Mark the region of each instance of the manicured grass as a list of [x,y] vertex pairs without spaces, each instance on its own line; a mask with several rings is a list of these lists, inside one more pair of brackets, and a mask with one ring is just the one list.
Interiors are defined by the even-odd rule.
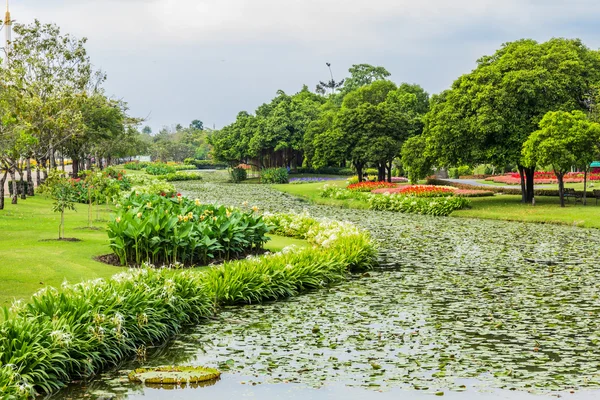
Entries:
[[536,197],[536,206],[521,204],[521,196],[511,195],[498,195],[493,197],[472,198],[472,208],[453,212],[452,217],[467,217],[504,220],[573,225],[583,227],[600,228],[600,204],[595,206],[595,199],[588,200],[588,205],[584,206],[580,203],[574,204],[573,199],[565,208],[561,208],[558,197]]
[[345,180],[340,181],[333,181],[312,183],[300,184],[290,184],[270,185],[275,189],[299,197],[303,198],[311,202],[316,204],[336,206],[344,208],[368,209],[368,203],[354,199],[341,200],[328,198],[322,198],[320,195],[322,189],[325,184],[332,186],[345,187],[347,184]]
[[[59,287],[66,280],[71,283],[98,278],[107,278],[118,272],[122,272],[124,268],[110,266],[94,260],[94,257],[111,253],[108,238],[104,228],[106,222],[93,222],[99,230],[86,229],[88,222],[86,205],[77,205],[76,211],[68,211],[65,215],[65,237],[81,239],[80,242],[51,241],[58,237],[58,226],[61,214],[51,212],[52,200],[36,195],[24,201],[20,199],[17,205],[5,204],[5,210],[0,210],[0,230],[2,237],[0,241],[0,307],[10,305],[15,298],[20,299],[28,297],[44,286]],[[269,251],[276,252],[289,245],[307,246],[305,241],[274,236],[265,246]],[[110,216],[110,211],[101,206],[100,219],[107,220]],[[92,217],[96,217],[95,209]]]

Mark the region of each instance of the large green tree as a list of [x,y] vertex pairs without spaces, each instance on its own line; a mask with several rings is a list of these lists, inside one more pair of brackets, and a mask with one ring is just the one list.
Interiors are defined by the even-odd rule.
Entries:
[[432,153],[440,164],[464,164],[487,163],[498,165],[514,164],[518,166],[522,179],[523,202],[530,202],[533,197],[533,178],[536,167],[522,157],[521,150],[523,144],[532,132],[536,131],[543,116],[550,111],[589,110],[594,85],[600,82],[600,54],[596,51],[588,49],[581,41],[557,38],[544,43],[528,40],[521,40],[503,45],[495,54],[479,59],[476,69],[456,80],[450,89],[437,98],[426,120],[426,132]]

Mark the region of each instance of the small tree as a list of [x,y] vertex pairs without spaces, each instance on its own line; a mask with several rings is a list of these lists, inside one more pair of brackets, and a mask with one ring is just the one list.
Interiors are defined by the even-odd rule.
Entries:
[[422,135],[410,137],[403,145],[401,153],[401,160],[403,168],[408,174],[409,181],[414,184],[426,177],[431,173],[432,166],[431,159],[426,154],[426,146],[427,148],[426,138]]
[[600,125],[589,121],[584,113],[580,111],[567,112],[561,111],[547,113],[540,122],[540,130],[533,132],[523,146],[522,154],[525,162],[531,165],[551,165],[558,180],[560,201],[561,207],[565,207],[564,196],[564,176],[574,166],[580,165],[582,160],[586,160],[590,157],[588,153],[597,154],[598,143],[600,136]]
[[75,210],[76,195],[75,190],[70,180],[56,171],[53,172],[45,184],[54,202],[52,210],[61,213],[61,218],[59,228],[59,240],[64,239],[64,214],[66,210]]

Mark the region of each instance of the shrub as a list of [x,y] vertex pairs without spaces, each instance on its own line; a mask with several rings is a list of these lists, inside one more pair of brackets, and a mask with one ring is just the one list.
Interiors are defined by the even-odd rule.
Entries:
[[314,174],[335,175],[350,176],[355,173],[351,168],[331,167],[325,167],[314,169],[316,168],[303,167],[299,167],[289,173],[292,174]]
[[176,172],[176,168],[173,166],[168,165],[163,163],[152,163],[147,166],[145,170],[148,174],[153,175],[164,175],[171,174]]
[[424,198],[410,197],[394,194],[385,194],[383,195],[371,195],[369,200],[370,208],[374,210],[380,210],[393,211],[405,213],[410,213],[439,216],[449,216],[453,211],[466,208],[470,206],[470,201],[463,197]]
[[455,196],[462,197],[487,197],[494,196],[494,192],[486,190],[475,190],[459,189],[454,192]]
[[132,194],[119,205],[115,220],[108,224],[108,233],[113,251],[119,258],[122,265],[131,264],[139,265],[143,262],[166,265],[180,263],[187,265],[206,264],[211,260],[216,258],[229,259],[256,250],[262,249],[264,243],[269,240],[266,234],[269,229],[260,216],[251,210],[245,211],[210,205],[202,205],[198,200],[192,201],[181,196],[171,198],[155,195],[142,195]]
[[396,184],[383,181],[378,182],[363,182],[351,184],[346,188],[350,191],[361,192],[370,192],[376,189],[389,188],[396,188],[397,186]]
[[180,172],[178,173],[173,173],[165,175],[158,176],[157,179],[163,180],[168,182],[181,181],[198,180],[202,180],[202,176],[196,173],[184,173]]
[[123,165],[123,168],[127,170],[141,170],[147,167],[147,166],[151,163],[147,162],[131,161],[133,162],[128,162]]
[[212,160],[200,160],[188,158],[184,160],[184,163],[189,165],[193,165],[198,169],[225,169],[229,166],[227,163],[219,162]]
[[267,168],[269,169],[264,169],[260,171],[260,177],[261,183],[266,184],[284,184],[289,183],[289,174],[287,168]]
[[239,183],[243,181],[247,180],[247,170],[243,168],[241,168],[235,167],[237,168],[232,168],[230,171],[231,180],[235,183]]
[[332,185],[327,185],[326,183],[320,193],[320,197],[325,198],[330,198],[340,200],[352,199],[365,200],[368,193],[352,191]]

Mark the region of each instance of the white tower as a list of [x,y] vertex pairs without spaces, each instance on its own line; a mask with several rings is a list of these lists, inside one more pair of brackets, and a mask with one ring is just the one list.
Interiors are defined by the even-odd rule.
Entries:
[[5,67],[9,66],[8,65],[8,56],[10,44],[12,40],[12,24],[11,17],[9,9],[9,0],[7,0],[7,4],[5,17],[4,21],[5,41],[5,45],[4,50],[5,54],[3,62]]

